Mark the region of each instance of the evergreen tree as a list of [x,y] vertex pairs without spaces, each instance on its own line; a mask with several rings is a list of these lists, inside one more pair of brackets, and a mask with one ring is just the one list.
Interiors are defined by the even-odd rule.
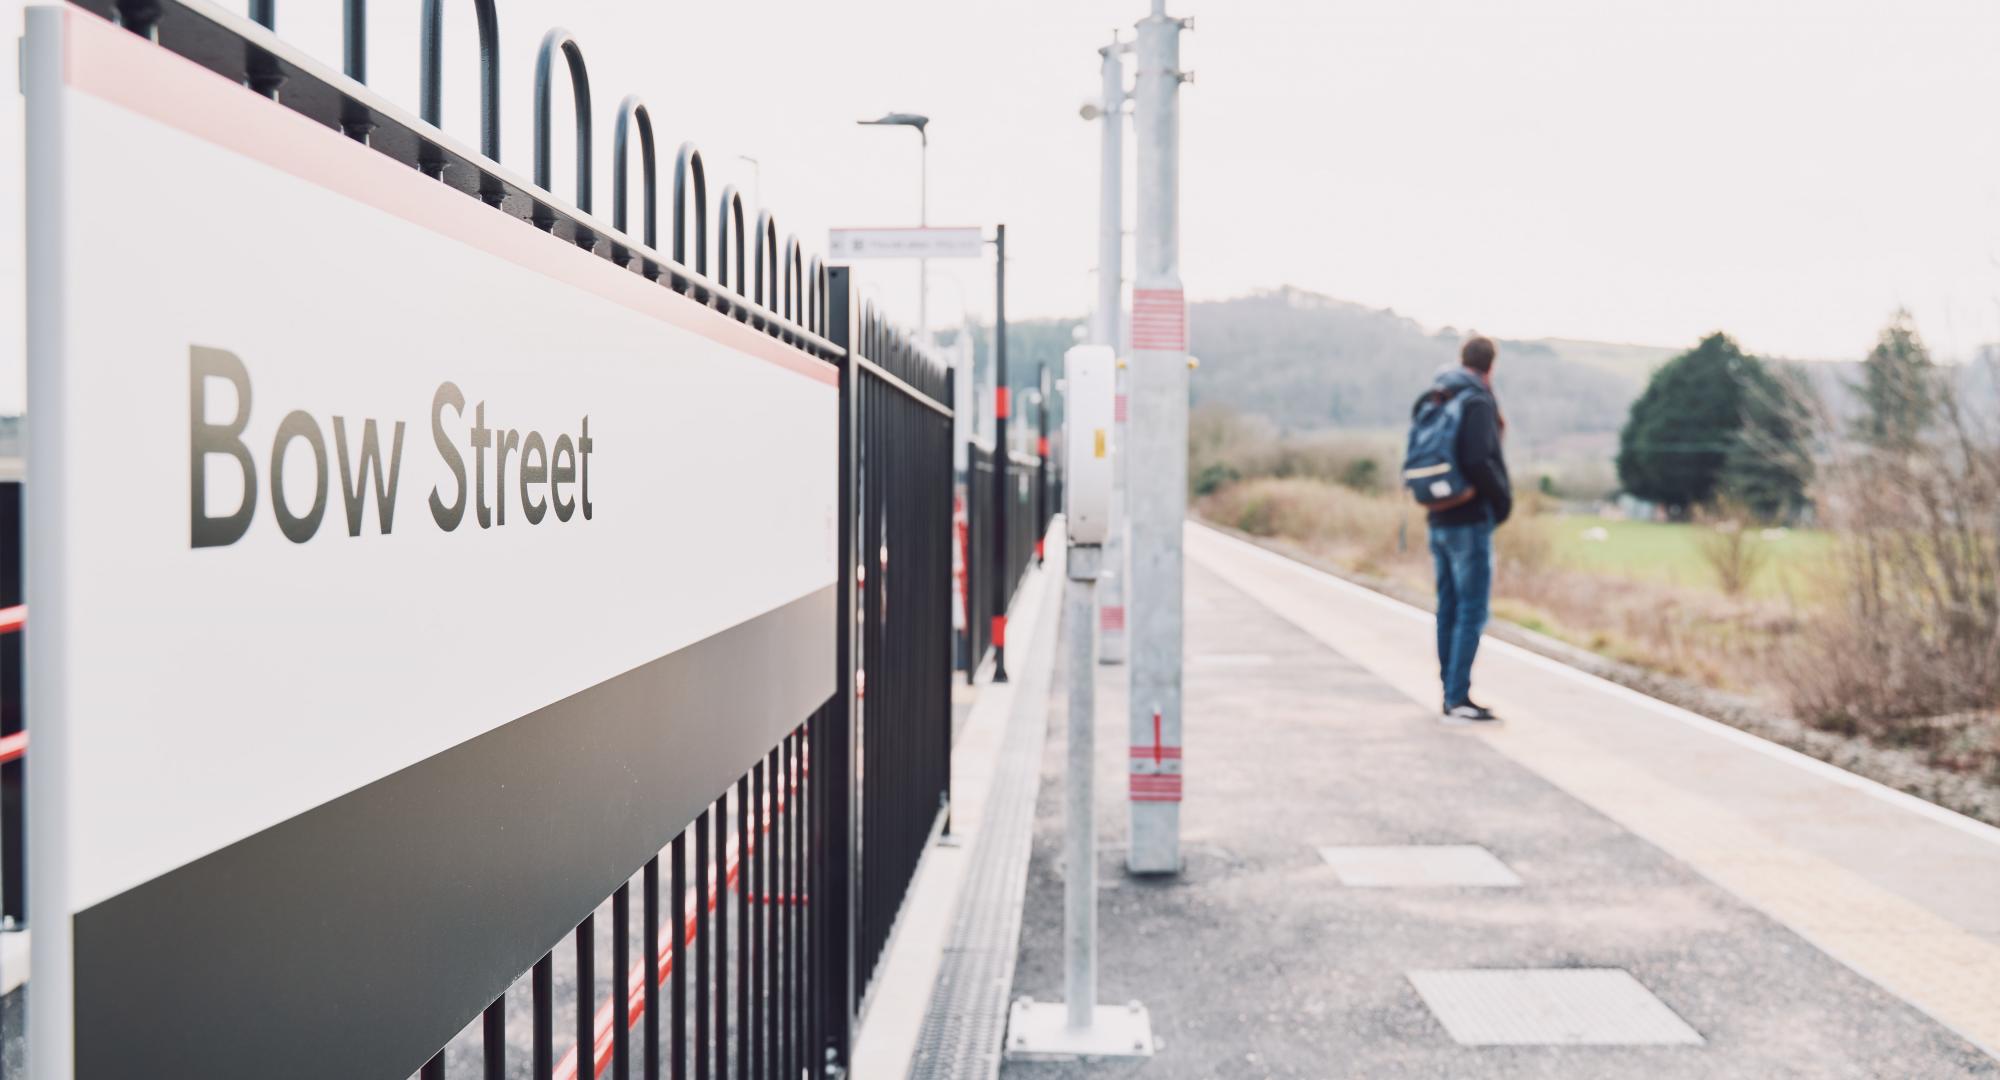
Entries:
[[1943,390],[1933,361],[1917,333],[1908,310],[1898,310],[1862,364],[1863,380],[1851,386],[1866,410],[1856,425],[1856,436],[1879,449],[1901,450],[1911,448],[1936,419]]
[[1814,471],[1810,454],[1811,413],[1806,404],[1810,392],[1801,373],[1793,368],[1773,369],[1751,358],[1740,374],[1742,425],[1725,459],[1719,481],[1719,491],[1763,521],[1788,520],[1806,505],[1806,487]]
[[1727,336],[1717,332],[1661,367],[1632,406],[1622,432],[1616,464],[1621,485],[1629,494],[1664,505],[1677,517],[1724,494],[1743,499],[1761,514],[1780,517],[1801,504],[1808,470],[1804,442],[1807,430],[1797,393],[1756,358],[1747,355]]

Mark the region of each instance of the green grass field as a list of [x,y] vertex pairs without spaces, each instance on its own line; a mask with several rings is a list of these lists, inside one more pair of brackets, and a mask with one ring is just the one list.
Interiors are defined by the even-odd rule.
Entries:
[[[1597,573],[1713,589],[1719,588],[1716,575],[1704,557],[1701,544],[1708,525],[1614,520],[1583,516],[1552,518],[1556,556],[1569,565]],[[1791,529],[1776,534],[1758,531],[1753,542],[1771,553],[1752,582],[1750,591],[1759,596],[1806,595],[1813,590],[1813,571],[1832,549],[1829,535],[1813,530]],[[1603,539],[1588,539],[1594,529],[1603,529]]]

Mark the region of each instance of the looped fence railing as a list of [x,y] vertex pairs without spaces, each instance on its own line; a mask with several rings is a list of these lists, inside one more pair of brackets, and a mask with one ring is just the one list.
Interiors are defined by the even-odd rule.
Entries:
[[[418,116],[410,117],[367,89],[366,0],[344,0],[343,78],[331,75],[274,37],[276,0],[257,0],[254,12],[265,24],[252,31],[239,22],[183,0],[71,0],[228,78],[275,95],[280,105],[324,123],[446,184],[814,355],[836,361],[841,351],[830,343],[825,280],[804,268],[810,261],[802,250],[795,270],[775,237],[761,227],[753,238],[740,192],[729,192],[711,204],[702,157],[692,144],[682,144],[675,158],[672,220],[659,209],[659,132],[643,100],[621,98],[612,150],[618,174],[609,221],[593,217],[594,125],[588,73],[578,40],[558,29],[541,38],[537,56],[533,179],[523,180],[501,167],[500,39],[496,0],[471,0],[479,44],[480,137],[476,154],[457,145],[443,131],[444,8],[452,0],[423,0],[420,15]],[[557,53],[568,67],[576,109],[577,186],[571,203],[551,191],[552,96]],[[647,178],[642,210],[635,216],[630,206],[632,171]],[[763,244],[767,257],[752,286],[752,243]],[[709,213],[717,214],[716,248],[710,255]],[[672,227],[672,251],[660,250],[661,231]],[[641,159],[636,168],[630,160],[635,132]],[[785,303],[787,285],[805,297]]]
[[[580,47],[569,31],[553,27],[544,37],[538,51],[535,79],[534,150],[534,183],[545,191],[553,191],[552,170],[552,68],[558,51],[566,62],[572,88],[575,116],[576,182],[575,206],[587,214],[592,210],[592,114],[588,72]],[[546,231],[553,230],[556,220],[555,213],[538,204],[534,216],[535,223]],[[577,240],[584,246],[593,246],[595,237],[580,231]]]
[[[707,196],[705,170],[701,154],[692,142],[684,142],[677,151],[674,174],[673,259],[682,266],[689,265],[687,242],[688,223],[692,220],[695,236],[693,268],[696,274],[705,278],[708,272],[708,237],[706,211]],[[674,287],[689,292],[691,284],[684,278],[677,278]],[[705,291],[695,290],[694,295],[705,302],[708,298]],[[693,198],[693,212],[688,213],[688,198],[691,193]]]
[[[657,161],[654,132],[649,111],[638,95],[629,95],[621,102],[614,131],[613,228],[628,233],[629,144],[631,132],[636,129],[640,143],[642,178],[642,238],[648,247],[657,248]],[[620,262],[629,262],[629,254],[621,249]],[[656,270],[648,276],[658,276]]]
[[808,327],[813,333],[824,334],[827,329],[827,316],[825,299],[827,291],[827,278],[826,269],[819,256],[814,256],[810,262],[808,308]]
[[[500,64],[497,15],[493,0],[472,0],[475,6],[480,57],[480,79],[481,153],[496,163],[500,157]],[[423,0],[420,45],[420,117],[432,127],[442,127],[442,76],[443,0]]]
[[[727,185],[719,196],[715,283],[733,291],[738,298],[746,295],[746,245],[744,204],[735,185]],[[747,311],[726,303],[718,304],[741,319],[747,318]],[[729,272],[733,264],[735,272],[735,281],[732,287],[729,283]],[[732,238],[734,242],[733,263],[730,257]]]
[[786,318],[802,324],[806,322],[802,309],[803,274],[801,248],[796,234],[788,234],[785,245],[783,263],[785,275],[782,312]]
[[[767,210],[759,210],[754,240],[753,299],[758,304],[777,311],[781,307],[780,288],[780,268],[777,246],[777,229],[773,215]],[[753,322],[761,327],[763,321],[753,317]]]

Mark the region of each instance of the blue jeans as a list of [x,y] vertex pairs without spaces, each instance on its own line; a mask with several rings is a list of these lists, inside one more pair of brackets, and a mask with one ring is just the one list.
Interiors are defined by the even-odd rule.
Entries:
[[1492,536],[1494,526],[1489,521],[1470,524],[1430,527],[1430,546],[1434,561],[1437,599],[1436,633],[1445,709],[1467,702],[1472,666],[1489,612],[1489,597],[1493,571]]

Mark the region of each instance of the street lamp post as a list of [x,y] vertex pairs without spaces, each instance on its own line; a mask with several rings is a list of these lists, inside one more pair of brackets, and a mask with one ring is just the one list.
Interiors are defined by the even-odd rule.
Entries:
[[[861,126],[901,126],[914,128],[920,136],[920,226],[927,227],[928,182],[927,175],[928,142],[927,133],[928,117],[920,114],[906,113],[889,113],[877,119],[856,121]],[[918,326],[920,339],[928,349],[928,316],[927,259],[919,258],[920,287]]]
[[1121,335],[1123,268],[1123,130],[1126,99],[1123,55],[1132,48],[1114,35],[1112,43],[1101,49],[1102,101],[1082,107],[1083,119],[1101,121],[1098,298],[1091,326],[1092,343],[1113,347],[1117,356],[1112,489],[1108,533],[1102,552],[1104,568],[1099,583],[1100,663],[1121,666],[1127,659],[1126,598],[1129,568],[1126,557],[1127,415],[1128,373]]

